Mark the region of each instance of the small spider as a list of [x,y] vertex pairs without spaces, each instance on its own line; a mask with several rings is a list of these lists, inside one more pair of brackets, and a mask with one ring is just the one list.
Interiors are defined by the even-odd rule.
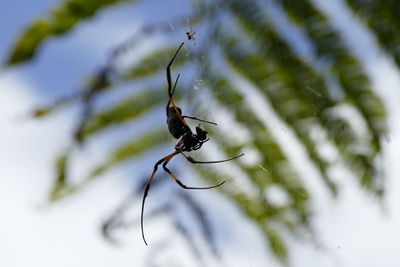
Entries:
[[187,37],[189,41],[192,40],[196,41],[196,38],[194,37],[197,33],[197,32],[192,30],[192,27],[190,27],[190,31],[188,32],[186,32]]
[[183,184],[167,167],[167,165],[171,159],[177,155],[182,154],[191,164],[206,164],[226,162],[240,157],[244,155],[243,153],[237,156],[228,159],[215,161],[198,161],[187,155],[183,152],[188,152],[200,149],[203,144],[209,140],[207,137],[207,132],[199,127],[196,127],[196,133],[193,133],[187,124],[185,118],[196,120],[207,123],[217,125],[216,123],[189,116],[183,116],[180,108],[176,106],[173,99],[173,95],[180,75],[178,74],[172,89],[172,85],[171,72],[170,68],[183,44],[182,42],[175,54],[169,63],[166,69],[168,86],[168,91],[169,99],[166,108],[167,122],[169,131],[174,138],[180,139],[175,146],[175,151],[159,160],[155,165],[152,173],[145,186],[142,203],[141,214],[141,224],[142,238],[147,246],[147,243],[144,234],[143,221],[144,205],[151,183],[160,164],[162,164],[163,169],[171,176],[178,185],[185,189],[211,189],[222,185],[225,181],[213,186],[205,187],[190,187]]

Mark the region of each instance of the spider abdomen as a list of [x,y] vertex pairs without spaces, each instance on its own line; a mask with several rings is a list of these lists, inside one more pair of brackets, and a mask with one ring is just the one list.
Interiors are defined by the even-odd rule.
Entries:
[[[186,131],[185,130],[185,126],[182,122],[179,116],[173,107],[168,108],[167,121],[169,131],[173,137],[177,139],[181,137]],[[181,115],[181,110],[179,107],[178,110],[180,113]]]

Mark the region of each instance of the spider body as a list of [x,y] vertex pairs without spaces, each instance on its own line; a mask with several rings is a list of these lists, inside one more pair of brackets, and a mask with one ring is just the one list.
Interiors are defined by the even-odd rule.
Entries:
[[202,144],[209,140],[207,137],[207,132],[199,127],[196,127],[196,134],[195,134],[191,131],[189,127],[186,127],[187,131],[182,137],[179,142],[175,145],[175,149],[176,151],[189,152],[193,150],[197,150],[201,148]]
[[192,40],[196,41],[196,38],[193,36],[195,36],[197,32],[195,30],[194,32],[191,25],[190,27],[190,31],[186,32],[187,37],[189,41]]
[[180,118],[181,113],[181,109],[179,108],[178,107],[179,115],[178,114],[173,107],[170,107],[167,111],[167,121],[168,129],[171,135],[176,139],[178,139],[184,135],[188,128],[182,122]]
[[144,236],[143,221],[143,216],[145,200],[148,194],[150,187],[152,181],[158,168],[161,163],[163,168],[178,185],[185,189],[211,189],[222,185],[225,181],[213,186],[205,187],[192,187],[184,185],[167,167],[167,165],[172,158],[180,154],[184,156],[186,160],[193,164],[206,164],[226,162],[237,158],[243,156],[243,154],[227,159],[215,161],[198,161],[187,155],[183,152],[188,152],[200,149],[204,143],[209,140],[207,137],[208,132],[200,128],[200,126],[196,127],[195,134],[186,123],[185,118],[196,120],[207,123],[216,125],[216,123],[200,119],[196,117],[182,115],[182,109],[176,106],[174,102],[173,95],[180,75],[178,75],[172,88],[172,81],[170,68],[183,44],[182,42],[175,54],[169,63],[166,69],[167,74],[168,92],[169,99],[166,108],[167,122],[169,131],[173,137],[179,140],[175,146],[175,151],[156,162],[154,166],[153,171],[144,189],[141,213],[141,222],[142,238],[147,246],[147,243]]
[[196,31],[192,31],[190,32],[186,32],[186,33],[188,40],[196,40],[196,38],[194,37],[196,33]]
[[180,138],[179,142],[175,146],[175,151],[182,151],[189,152],[193,150],[196,150],[200,148],[204,142],[208,141],[207,136],[207,132],[199,127],[196,127],[196,133],[193,133],[189,126],[183,123],[181,119],[183,117],[188,117],[186,116],[182,116],[182,110],[177,106],[178,114],[174,107],[167,107],[167,120],[168,128],[170,133],[174,138],[178,139]]

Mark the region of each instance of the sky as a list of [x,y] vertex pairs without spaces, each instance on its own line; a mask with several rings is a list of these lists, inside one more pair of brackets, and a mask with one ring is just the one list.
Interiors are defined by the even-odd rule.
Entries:
[[[163,15],[170,6],[164,2],[161,7],[152,3],[139,6],[139,11],[134,5],[115,8],[110,13],[97,16],[93,22],[84,23],[81,28],[64,37],[47,42],[35,63],[9,70],[0,69],[0,148],[0,208],[2,215],[0,222],[0,266],[9,267],[86,266],[141,266],[153,256],[153,250],[163,237],[167,236],[169,249],[156,257],[158,261],[171,266],[191,266],[192,257],[185,246],[184,240],[175,232],[170,217],[161,217],[155,222],[149,222],[146,228],[154,245],[144,247],[138,228],[127,231],[121,246],[112,246],[99,235],[99,224],[130,190],[130,183],[125,171],[114,171],[83,192],[52,206],[45,201],[51,185],[54,159],[70,140],[77,114],[72,108],[43,120],[32,120],[27,115],[37,104],[50,102],[72,90],[78,90],[83,73],[90,73],[103,63],[106,55],[112,45],[132,34],[146,15],[140,10],[148,8]],[[315,214],[314,225],[322,246],[315,247],[293,239],[290,244],[292,254],[291,266],[316,266],[320,267],[347,266],[371,267],[376,266],[397,267],[400,238],[400,184],[398,180],[399,168],[400,126],[397,121],[400,116],[400,74],[394,67],[393,62],[380,51],[371,35],[344,7],[341,0],[326,1],[313,0],[321,9],[326,11],[335,26],[344,37],[351,50],[360,58],[372,80],[376,92],[384,101],[388,109],[389,132],[384,147],[383,159],[387,178],[387,194],[381,205],[357,187],[354,181],[343,179],[339,181],[344,189],[338,200],[334,200],[323,190],[315,172],[302,158],[301,148],[294,147],[292,152],[297,168],[303,168],[308,178],[305,182],[309,187],[315,200],[314,205]],[[206,196],[195,194],[198,199],[210,199],[217,203],[215,218],[216,226],[224,234],[224,228],[242,229],[235,237],[222,238],[221,250],[226,266],[279,266],[267,252],[256,228],[242,218],[237,210],[227,200],[215,193],[209,192]],[[0,3],[0,61],[4,60],[16,36],[33,19],[45,13],[59,1],[41,0],[29,5],[24,1],[5,0]],[[84,161],[87,167],[102,158],[103,147],[92,147],[83,150],[78,160]],[[206,266],[220,266],[212,257],[205,257]],[[84,167],[77,167],[76,173],[85,171]],[[58,67],[58,72],[48,71]]]

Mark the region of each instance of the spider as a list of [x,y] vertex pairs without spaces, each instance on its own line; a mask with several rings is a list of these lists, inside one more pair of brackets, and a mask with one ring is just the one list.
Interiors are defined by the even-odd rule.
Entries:
[[186,33],[188,40],[192,40],[196,41],[196,38],[193,36],[195,36],[197,32],[192,30],[192,28],[190,25],[190,31],[186,32]]
[[183,152],[188,152],[200,149],[203,144],[209,140],[207,137],[207,131],[200,128],[200,124],[196,129],[194,134],[187,124],[185,118],[199,121],[215,125],[218,125],[216,123],[200,119],[195,117],[182,115],[182,111],[174,102],[173,95],[180,76],[179,73],[172,88],[171,72],[170,68],[176,57],[179,51],[184,44],[183,41],[167,66],[166,70],[168,86],[168,93],[169,99],[166,108],[167,122],[169,131],[173,137],[179,140],[175,146],[175,151],[156,162],[152,173],[145,186],[143,196],[141,212],[141,228],[143,241],[147,245],[144,233],[143,222],[144,204],[150,188],[151,183],[160,164],[162,164],[163,169],[167,172],[178,185],[185,189],[211,189],[220,186],[226,182],[224,181],[214,186],[204,187],[192,187],[184,185],[167,167],[167,165],[174,156],[181,154],[192,164],[206,164],[226,162],[240,157],[244,155],[243,153],[234,157],[222,160],[214,161],[198,161]]

